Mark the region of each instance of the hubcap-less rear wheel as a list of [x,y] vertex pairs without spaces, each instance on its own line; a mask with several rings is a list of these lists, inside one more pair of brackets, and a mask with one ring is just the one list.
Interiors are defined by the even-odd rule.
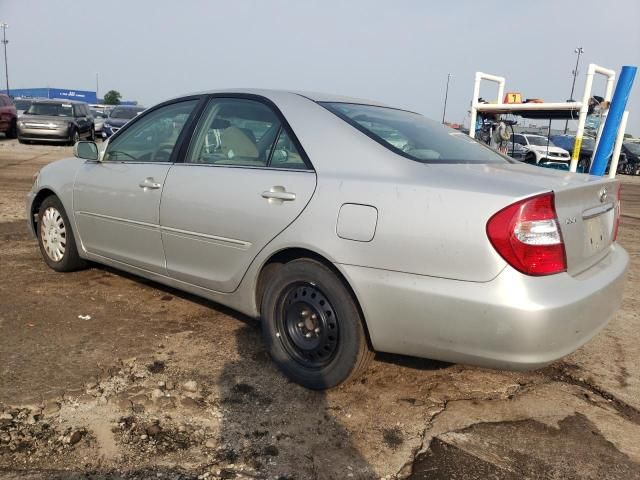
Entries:
[[356,377],[366,370],[367,365],[373,356],[373,352],[369,347],[360,310],[346,284],[327,265],[312,259],[302,258],[293,260],[272,270],[264,292],[261,307],[263,334],[271,357],[282,371],[291,379],[307,388],[318,389],[330,388]]
[[66,237],[66,228],[61,214],[55,207],[48,207],[43,213],[41,225],[41,236],[45,252],[49,258],[55,262],[60,262],[63,258],[65,253],[67,240]]
[[334,309],[328,300],[317,287],[309,283],[291,284],[281,295],[279,308],[281,312],[277,319],[279,326],[278,330],[285,334],[279,337],[283,345],[292,358],[308,368],[321,368],[332,360],[337,348],[339,339],[339,327]]

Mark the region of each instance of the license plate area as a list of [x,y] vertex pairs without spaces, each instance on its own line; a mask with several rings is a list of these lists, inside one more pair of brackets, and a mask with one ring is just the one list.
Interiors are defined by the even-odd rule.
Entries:
[[586,259],[600,252],[610,245],[613,225],[613,216],[611,211],[594,217],[589,218],[584,220],[584,255]]

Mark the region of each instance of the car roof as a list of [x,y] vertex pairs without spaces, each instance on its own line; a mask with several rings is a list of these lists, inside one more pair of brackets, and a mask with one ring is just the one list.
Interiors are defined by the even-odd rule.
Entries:
[[52,99],[30,99],[31,101],[39,103],[62,104],[60,103],[71,104],[86,104],[86,102],[85,102],[74,100]]
[[179,96],[174,98],[179,98],[191,95],[204,95],[221,94],[244,94],[255,95],[265,97],[273,100],[277,97],[282,98],[282,96],[301,96],[315,102],[324,102],[351,103],[376,106],[389,107],[389,106],[378,101],[360,98],[320,92],[274,89],[238,88],[236,89],[224,89],[203,91]]

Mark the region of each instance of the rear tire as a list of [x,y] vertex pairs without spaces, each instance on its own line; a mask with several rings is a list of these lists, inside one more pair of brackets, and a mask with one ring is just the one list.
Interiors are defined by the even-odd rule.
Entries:
[[52,269],[59,272],[66,272],[78,270],[86,267],[86,262],[79,256],[71,225],[64,209],[59,199],[53,195],[48,197],[42,202],[38,215],[37,233],[41,253],[45,262]]
[[262,323],[263,335],[271,357],[283,373],[300,385],[315,390],[331,388],[356,377],[365,371],[374,354],[368,343],[363,320],[358,307],[350,292],[339,278],[331,270],[321,263],[310,259],[298,259],[285,264],[270,283],[264,294],[262,304]]
[[95,142],[96,138],[96,133],[94,128],[92,127],[90,131],[90,134],[88,140],[93,141]]

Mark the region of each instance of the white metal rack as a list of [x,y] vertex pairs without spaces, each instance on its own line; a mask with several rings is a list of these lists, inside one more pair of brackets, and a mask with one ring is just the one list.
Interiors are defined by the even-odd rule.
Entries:
[[[541,112],[541,119],[547,112],[552,119],[552,112],[575,113],[578,119],[578,123],[575,142],[569,171],[576,172],[589,106],[589,100],[591,100],[594,75],[599,74],[605,76],[607,80],[604,98],[604,102],[610,102],[613,94],[615,71],[593,64],[589,64],[587,73],[582,101],[542,103],[503,103],[506,79],[502,77],[481,72],[476,72],[471,106],[469,135],[475,138],[475,129],[478,112],[490,112],[496,114],[503,114],[525,115],[530,112]],[[478,103],[481,80],[493,82],[498,84],[498,97],[496,103]],[[619,152],[617,148],[618,157],[614,154],[610,171],[610,177],[615,175],[614,162],[617,167]],[[596,142],[597,146],[604,123],[603,118],[597,133]],[[621,143],[624,133],[624,125],[621,125],[618,134]]]

